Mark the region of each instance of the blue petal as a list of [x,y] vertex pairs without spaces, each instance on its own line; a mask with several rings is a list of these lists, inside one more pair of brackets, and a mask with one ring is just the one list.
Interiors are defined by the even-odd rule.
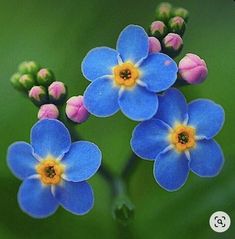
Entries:
[[95,174],[100,166],[102,157],[101,152],[98,147],[94,144],[89,142],[84,141],[81,141],[73,143],[69,151],[65,156],[63,159],[63,163],[65,166],[65,170],[63,178],[69,181],[80,182],[80,181],[84,181],[88,179]]
[[182,123],[186,121],[188,117],[187,112],[187,104],[184,96],[179,90],[175,89],[172,88],[167,91],[161,96],[159,96],[159,105],[157,113],[155,117],[156,118],[161,120],[165,122],[172,127],[177,123]]
[[51,192],[51,188],[52,187],[43,185],[39,179],[32,176],[31,178],[27,178],[22,184],[20,187],[18,194],[18,201],[20,206],[23,211],[33,217],[38,218],[43,218],[47,217],[51,215],[55,212],[58,207],[58,203],[56,199],[54,197]]
[[64,124],[57,120],[51,119],[46,119],[38,122],[34,125],[31,131],[31,143],[35,153],[36,154],[42,158],[43,158],[49,155],[49,154],[55,157],[59,157],[64,155],[64,153],[68,152],[69,149],[71,145],[71,140],[69,132],[65,126],[64,125]]
[[17,142],[13,144],[8,148],[8,152],[7,159],[8,165],[14,175],[20,179],[23,179],[36,173],[35,168],[35,167],[39,161],[35,159],[35,158],[32,153],[33,153],[33,150],[30,144],[23,142]]
[[141,76],[140,80],[144,82],[147,85],[148,89],[154,92],[160,92],[167,89],[174,84],[177,78],[177,70],[178,72],[177,64],[168,56],[164,54],[160,53],[156,53],[148,56],[143,62],[140,66]]
[[142,27],[135,25],[128,25],[120,34],[117,43],[117,50],[120,54],[123,61],[123,62],[130,61],[134,63],[136,63],[140,60],[147,57],[149,50],[149,46],[148,37],[145,31]]
[[197,142],[196,147],[190,151],[190,167],[193,172],[202,177],[212,177],[218,175],[218,174],[221,170],[224,163],[224,158],[223,153],[219,145],[213,140],[202,140]]
[[116,113],[119,109],[118,100],[118,96],[119,88],[117,88],[114,84],[112,79],[104,77],[103,77],[94,81],[89,85],[84,93],[84,102],[85,106],[90,113],[96,116],[101,117],[105,117],[110,116]]
[[187,179],[189,172],[189,163],[184,153],[178,153],[173,149],[171,150],[166,152],[159,155],[155,161],[154,166],[154,175],[155,179],[160,186],[168,191],[175,191],[182,187],[185,183]]
[[188,105],[188,109],[189,119],[188,124],[191,125],[196,128],[196,134],[199,136],[203,136],[207,138],[208,139],[213,138],[221,129],[223,125],[224,121],[224,112],[223,108],[219,105],[210,100],[204,99],[200,99],[193,101]]
[[94,202],[93,192],[91,186],[86,182],[72,182],[64,181],[63,184],[55,187],[54,194],[56,198],[64,208],[74,214],[81,215],[85,214],[92,209]]
[[137,85],[132,89],[130,90],[124,90],[119,98],[119,104],[122,111],[126,116],[133,120],[140,121],[147,120],[153,117],[154,115],[157,111],[158,107],[158,98],[156,94],[147,90],[147,89],[141,86]]
[[152,120],[146,121],[141,123],[134,129],[131,141],[131,146],[134,152],[140,157],[146,159],[154,160],[160,152],[166,148],[169,144],[168,136],[169,132],[169,128],[166,124],[159,120],[153,119]]
[[82,63],[82,72],[85,77],[89,80],[92,81],[100,77],[107,75],[112,75],[113,73],[112,68],[116,65],[118,64],[118,53],[116,50],[106,47],[98,47],[88,52],[88,53],[85,57]]

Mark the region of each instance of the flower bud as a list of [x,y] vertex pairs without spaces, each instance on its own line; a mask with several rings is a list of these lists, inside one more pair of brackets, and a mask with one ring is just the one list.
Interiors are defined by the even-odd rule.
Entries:
[[176,33],[182,36],[184,34],[185,28],[185,22],[183,18],[178,16],[171,18],[169,21],[168,25],[171,32]]
[[46,103],[48,100],[48,98],[46,90],[43,86],[33,86],[29,92],[28,97],[29,95],[29,97],[35,105],[39,106]]
[[36,75],[38,71],[40,68],[38,64],[36,62],[32,61],[24,61],[26,62],[22,62],[19,66],[18,69],[20,73],[25,74],[29,74]]
[[171,16],[172,14],[172,5],[169,3],[166,2],[162,3],[157,7],[156,12],[156,20],[160,20],[164,22],[167,22]]
[[42,120],[43,119],[54,119],[58,118],[59,114],[59,111],[57,107],[53,104],[45,104],[41,106],[38,112],[38,119]]
[[197,84],[201,83],[206,79],[208,72],[207,66],[204,60],[202,59],[198,56],[194,54],[190,53],[187,53],[185,57],[180,60],[179,65],[179,73],[182,79],[189,83],[190,84]]
[[53,104],[58,104],[63,103],[65,98],[66,98],[66,88],[63,82],[56,81],[54,82],[49,86],[48,90],[50,102],[55,103]]
[[177,34],[173,33],[169,33],[163,40],[162,42],[163,52],[170,56],[171,57],[175,57],[179,54],[182,49],[183,45],[183,41],[181,37]]
[[10,79],[10,81],[13,87],[18,90],[21,91],[25,91],[25,89],[21,84],[19,81],[19,80],[21,76],[21,74],[19,73],[15,73]]
[[33,76],[30,74],[26,74],[22,75],[19,79],[20,84],[27,90],[29,90],[35,85],[35,81]]
[[153,36],[157,37],[158,39],[162,39],[167,33],[167,28],[165,24],[163,23],[165,22],[159,21],[154,21],[150,26],[150,34]]
[[55,79],[53,72],[49,69],[46,68],[42,68],[42,70],[41,68],[37,74],[37,82],[41,85],[46,86],[46,87],[50,85]]
[[188,10],[187,10],[183,8],[178,8],[174,10],[174,16],[178,16],[183,18],[185,21],[186,22],[187,22],[189,17],[189,13]]
[[149,53],[153,53],[160,52],[161,50],[161,44],[159,40],[157,38],[153,37],[149,37],[148,40],[149,38]]
[[115,220],[116,220],[123,225],[127,225],[134,217],[134,212],[135,210],[134,206],[127,196],[124,194],[122,194],[118,196],[115,199],[113,204],[113,208],[112,213]]
[[84,106],[83,100],[83,96],[73,96],[67,101],[66,110],[65,109],[67,117],[72,121],[76,123],[82,123],[87,120],[90,114],[89,113]]

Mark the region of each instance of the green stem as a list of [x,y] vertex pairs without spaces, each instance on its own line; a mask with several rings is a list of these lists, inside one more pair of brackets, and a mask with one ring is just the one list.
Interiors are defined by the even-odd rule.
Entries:
[[113,184],[114,178],[112,173],[110,169],[105,166],[104,163],[102,163],[98,171],[98,172],[105,180],[110,186],[112,189],[113,192]]
[[121,176],[125,181],[129,181],[130,178],[134,172],[140,161],[140,160],[136,154],[132,153],[131,154],[124,167],[123,168],[122,173],[121,171]]
[[115,177],[113,183],[113,207],[112,212],[113,216],[116,221],[124,226],[127,226],[132,219],[134,215],[134,206],[130,200],[127,194],[127,186],[125,181],[120,177]]

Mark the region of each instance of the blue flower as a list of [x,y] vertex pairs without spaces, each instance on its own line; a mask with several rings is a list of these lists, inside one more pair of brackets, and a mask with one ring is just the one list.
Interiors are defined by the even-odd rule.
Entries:
[[212,138],[219,132],[223,125],[224,119],[224,111],[222,107],[209,100],[203,99],[199,99],[191,102],[187,105],[185,98],[177,89],[169,89],[165,94],[159,97],[159,108],[156,115],[153,119],[141,123],[134,129],[131,144],[133,150],[139,157],[150,160],[154,160],[154,169],[153,171],[155,179],[161,187],[169,191],[174,191],[183,186],[187,179],[190,170],[199,176],[204,177],[212,177],[217,175],[220,171],[223,165],[224,160],[223,153],[219,145]]
[[82,70],[83,74],[91,83],[86,90],[84,94],[84,103],[89,112],[99,117],[105,117],[113,115],[120,109],[125,115],[131,119],[139,121],[150,119],[156,114],[158,106],[158,98],[155,92],[160,92],[169,88],[175,81],[177,77],[177,65],[171,58],[164,54],[160,53],[149,54],[149,47],[148,36],[142,27],[134,25],[128,25],[121,33],[117,42],[117,50],[106,47],[99,47],[92,50],[87,54],[82,63]]
[[85,181],[95,174],[101,163],[101,153],[99,149],[95,144],[85,141],[80,141],[72,143],[69,132],[65,126],[59,120],[46,119],[40,121],[34,125],[31,131],[31,145],[25,142],[17,142],[11,145],[8,150],[8,165],[14,175],[23,181],[18,193],[18,201],[22,210],[31,216],[37,218],[43,218],[52,215],[60,205],[70,212],[78,215],[82,215],[88,212],[93,206],[94,201],[92,187]]

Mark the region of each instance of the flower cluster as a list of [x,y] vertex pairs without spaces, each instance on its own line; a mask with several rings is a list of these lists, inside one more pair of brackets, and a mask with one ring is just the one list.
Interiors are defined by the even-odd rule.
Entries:
[[[178,56],[183,46],[183,36],[188,18],[188,11],[182,8],[175,9],[168,3],[160,4],[156,11],[155,21],[150,26],[149,34],[139,25],[129,25],[122,30],[117,40],[116,49],[105,47],[98,47],[89,51],[82,61],[81,69],[84,76],[90,83],[84,92],[84,96],[80,95],[67,99],[67,89],[63,83],[55,80],[53,72],[47,68],[41,68],[34,62],[25,62],[20,65],[18,71],[11,79],[13,86],[19,90],[26,92],[31,100],[39,107],[38,116],[39,121],[33,126],[31,133],[31,145],[24,142],[16,142],[9,147],[8,154],[8,164],[14,175],[23,181],[18,194],[18,199],[21,209],[33,217],[42,218],[53,214],[60,205],[70,212],[80,215],[89,211],[93,206],[93,192],[86,180],[93,176],[100,166],[101,160],[101,152],[96,145],[86,141],[77,141],[76,131],[71,121],[78,124],[84,123],[91,114],[97,117],[105,117],[112,116],[120,110],[125,116],[134,121],[141,121],[135,128],[130,142],[134,157],[127,163],[127,167],[135,161],[136,154],[140,158],[154,161],[154,178],[161,187],[168,191],[176,191],[184,185],[188,177],[190,171],[202,177],[212,177],[218,175],[224,163],[224,158],[222,150],[217,142],[213,139],[222,128],[224,121],[224,111],[221,106],[208,99],[198,99],[187,104],[185,96],[175,87],[185,85],[202,83],[207,78],[208,70],[205,61],[193,53],[189,53],[179,61],[178,65],[172,58]],[[124,192],[124,175],[129,171],[125,169],[118,177],[107,170],[101,170],[100,174],[108,180],[116,197],[113,212],[114,218],[120,221],[126,220],[133,215],[134,207]],[[71,143],[70,133],[75,142]],[[61,121],[69,127],[69,131],[65,126]],[[66,117],[62,115],[64,109]]]

